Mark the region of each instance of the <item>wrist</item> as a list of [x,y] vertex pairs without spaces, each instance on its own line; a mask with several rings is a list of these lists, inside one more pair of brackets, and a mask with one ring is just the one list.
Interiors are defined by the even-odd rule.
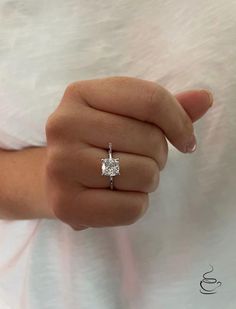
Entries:
[[37,192],[35,201],[38,205],[37,209],[41,210],[39,216],[46,219],[58,219],[49,203],[47,196],[47,192],[46,171],[46,161],[47,149],[48,148],[44,147],[43,148],[39,148],[42,156],[40,161],[39,168],[39,172],[40,186],[39,191],[35,191]]
[[1,169],[0,178],[0,219],[9,220],[14,220],[35,219],[44,218],[51,219],[56,218],[50,206],[47,201],[45,181],[46,147],[32,147],[14,151],[4,150],[0,150],[0,171]]

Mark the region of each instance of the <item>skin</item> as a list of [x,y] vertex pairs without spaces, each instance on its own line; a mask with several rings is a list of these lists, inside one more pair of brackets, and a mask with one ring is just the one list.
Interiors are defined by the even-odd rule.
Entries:
[[[46,156],[44,160],[42,181],[45,185],[44,195],[46,203],[54,217],[66,223],[76,230],[81,230],[90,227],[101,227],[127,225],[136,222],[147,210],[149,203],[149,194],[157,189],[160,181],[160,173],[165,167],[168,156],[168,147],[167,140],[180,152],[186,153],[186,147],[194,134],[193,122],[201,118],[213,103],[204,91],[191,90],[174,96],[167,90],[155,82],[123,76],[106,78],[78,81],[68,85],[60,102],[56,109],[48,118],[45,129],[47,138]],[[113,147],[113,158],[120,158],[120,175],[114,177],[114,184],[115,190],[110,190],[109,177],[101,175],[101,159],[108,156],[108,144],[111,140]]]

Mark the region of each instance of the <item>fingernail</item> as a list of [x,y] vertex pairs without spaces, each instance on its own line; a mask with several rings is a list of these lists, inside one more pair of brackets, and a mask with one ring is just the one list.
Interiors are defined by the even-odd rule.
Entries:
[[80,225],[78,226],[70,224],[70,226],[71,226],[73,230],[78,231],[83,230],[89,228],[86,226]]
[[195,151],[197,146],[196,138],[194,134],[192,134],[192,135],[188,141],[185,146],[185,152],[187,153],[191,153]]
[[213,94],[209,91],[205,89],[200,90],[205,94],[207,95],[210,107],[209,105],[210,108],[213,104],[214,99],[213,98]]

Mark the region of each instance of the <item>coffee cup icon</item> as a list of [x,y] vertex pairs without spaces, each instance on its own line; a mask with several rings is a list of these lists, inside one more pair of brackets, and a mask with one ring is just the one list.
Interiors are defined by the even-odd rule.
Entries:
[[221,282],[216,279],[211,277],[207,277],[207,274],[212,273],[214,269],[212,265],[210,265],[211,269],[211,270],[203,274],[203,278],[200,282],[200,288],[201,286],[200,292],[203,294],[214,294],[216,293],[216,289],[222,285],[222,282]]

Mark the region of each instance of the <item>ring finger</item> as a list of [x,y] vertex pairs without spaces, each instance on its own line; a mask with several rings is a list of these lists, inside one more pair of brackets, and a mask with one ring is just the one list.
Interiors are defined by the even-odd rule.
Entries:
[[[108,157],[108,151],[87,145],[75,145],[74,148],[70,148],[70,153],[63,153],[63,155],[59,155],[59,159],[64,163],[56,166],[61,166],[60,171],[57,167],[56,174],[57,177],[68,177],[67,182],[74,182],[76,186],[79,183],[88,188],[110,188],[110,177],[102,175],[101,171],[101,159]],[[148,157],[127,153],[116,152],[112,152],[112,158],[119,158],[120,174],[113,177],[114,189],[128,191],[137,191],[149,193],[155,191],[159,184],[160,172],[158,165],[155,160]]]

